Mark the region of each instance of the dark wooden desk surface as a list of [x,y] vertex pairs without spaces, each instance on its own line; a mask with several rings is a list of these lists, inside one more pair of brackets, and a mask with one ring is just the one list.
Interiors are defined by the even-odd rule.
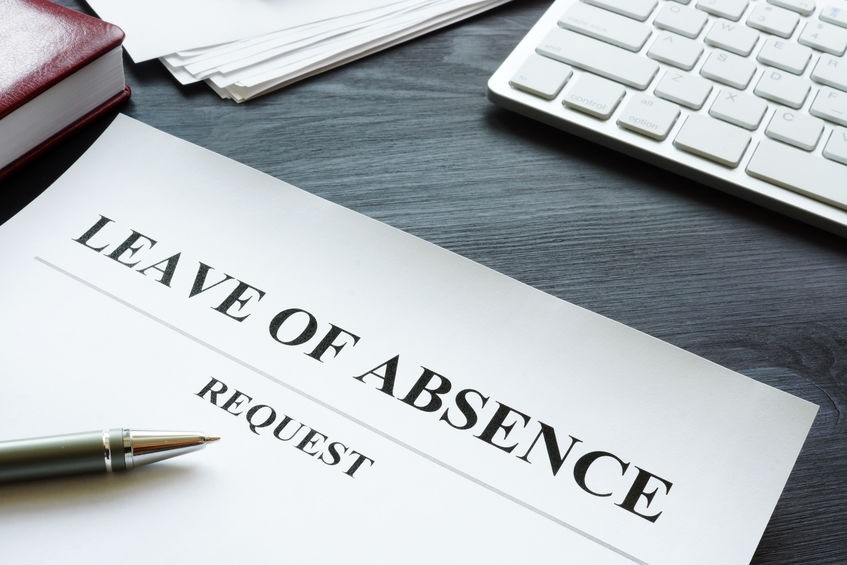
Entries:
[[[559,297],[629,325],[730,368],[821,405],[817,420],[756,554],[755,563],[847,563],[847,241],[499,109],[485,100],[485,81],[550,2],[521,0],[479,17],[242,105],[221,100],[205,86],[179,87],[156,61],[135,66],[127,60],[127,78],[134,95],[122,111],[154,126],[276,176],[306,190],[417,235]],[[108,121],[103,119],[0,185],[0,222],[4,220],[50,184],[96,137]],[[62,0],[63,4],[87,11],[79,0]]]

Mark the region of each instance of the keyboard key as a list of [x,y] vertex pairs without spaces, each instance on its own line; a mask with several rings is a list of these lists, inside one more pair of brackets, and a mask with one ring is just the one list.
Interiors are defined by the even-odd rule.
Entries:
[[661,32],[646,55],[658,61],[686,70],[691,70],[695,65],[699,59],[704,49],[699,42],[668,32]]
[[771,140],[763,140],[758,145],[746,169],[747,174],[765,181],[811,197],[843,209],[847,209],[847,185],[844,181],[847,168],[843,165]]
[[791,10],[805,16],[811,15],[815,8],[815,0],[768,0],[768,3],[777,6]]
[[746,9],[748,4],[748,0],[698,0],[695,7],[710,14],[734,21],[738,21]]
[[674,32],[692,39],[698,37],[708,20],[708,16],[703,12],[695,9],[674,4],[665,4],[658,13],[653,23],[657,28]]
[[773,139],[784,142],[807,151],[812,151],[816,147],[824,128],[824,124],[822,120],[786,109],[777,109],[765,132],[767,136]]
[[717,20],[708,33],[705,38],[705,42],[711,46],[723,49],[742,56],[749,56],[758,40],[759,34],[754,30],[742,25],[722,20]]
[[757,5],[747,19],[747,25],[756,29],[785,38],[790,38],[799,21],[799,16],[793,12],[769,5]]
[[721,51],[713,51],[701,69],[700,74],[705,77],[714,80],[741,90],[746,88],[753,76],[756,70],[756,64],[749,60],[727,52]]
[[602,78],[587,74],[580,77],[565,95],[563,99],[563,104],[571,108],[604,120],[608,119],[615,110],[625,95],[625,90],[621,85]]
[[820,83],[837,88],[847,92],[847,61],[842,61],[824,53],[819,59],[811,75],[814,80]]
[[847,126],[847,93],[835,90],[824,86],[818,93],[810,108],[810,113],[813,115],[843,126]]
[[666,138],[680,114],[680,109],[674,104],[643,94],[635,94],[622,111],[616,125],[661,141]]
[[537,48],[538,53],[641,90],[647,89],[658,71],[659,64],[642,55],[628,52],[616,47],[570,31],[557,28],[551,31]]
[[741,160],[751,139],[750,133],[742,129],[698,114],[691,114],[686,120],[673,142],[676,147],[688,152],[705,158],[731,168],[737,167]]
[[618,13],[619,14],[641,21],[645,21],[653,11],[657,4],[657,0],[583,0],[583,2]]
[[802,106],[807,96],[810,89],[809,82],[803,78],[788,74],[778,70],[766,70],[760,79],[754,90],[755,94],[772,101],[782,104],[791,108],[798,109]]
[[847,129],[839,127],[833,130],[827,143],[824,149],[823,154],[826,158],[837,161],[843,164],[847,165]]
[[764,44],[757,57],[759,62],[799,75],[803,73],[811,58],[812,51],[807,47],[790,42],[775,38],[769,38]]
[[822,22],[809,21],[804,28],[798,39],[801,44],[806,45],[815,49],[840,56],[847,50],[847,30],[835,26],[828,23]]
[[510,81],[511,86],[548,100],[555,98],[572,75],[573,71],[568,65],[533,53],[524,63]]
[[574,3],[559,21],[559,25],[565,28],[635,52],[639,51],[644,45],[651,33],[651,27],[628,18],[582,3]]
[[819,16],[821,20],[843,27],[847,27],[847,7],[838,7],[830,5],[823,8]]
[[767,104],[759,98],[745,93],[727,89],[723,89],[718,94],[709,111],[710,115],[717,118],[752,131],[758,128],[767,109]]
[[712,90],[712,83],[697,76],[670,69],[663,77],[654,90],[655,94],[661,98],[671,101],[696,110],[701,108]]

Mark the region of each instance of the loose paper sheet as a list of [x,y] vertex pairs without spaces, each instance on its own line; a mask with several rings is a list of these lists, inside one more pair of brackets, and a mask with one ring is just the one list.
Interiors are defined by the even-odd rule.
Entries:
[[505,277],[480,265],[120,115],[94,146],[49,190],[0,229],[1,372],[6,400],[0,418],[3,439],[122,426],[158,429],[198,429],[224,438],[203,451],[119,475],[97,475],[1,486],[0,545],[7,563],[279,562],[284,563],[743,563],[750,559],[815,415],[815,406]]
[[500,5],[508,0],[327,0],[318,2],[241,0],[186,0],[176,3],[164,3],[160,0],[87,0],[99,16],[122,27],[126,31],[125,49],[136,62],[158,57],[178,82],[188,84],[204,80],[222,97],[241,102],[405,41]]
[[326,41],[335,37],[373,24],[392,17],[409,9],[426,7],[426,0],[406,0],[370,10],[292,28],[281,29],[265,35],[240,40],[232,43],[196,50],[189,55],[178,53],[165,56],[162,61],[173,67],[184,67],[195,80],[201,80],[213,72],[228,72],[313,44]]
[[304,2],[299,0],[182,0],[175,2],[168,0],[85,0],[102,19],[119,25],[126,33],[124,46],[134,62],[141,62],[191,48],[209,46],[354,13],[391,4],[398,0],[324,0]]

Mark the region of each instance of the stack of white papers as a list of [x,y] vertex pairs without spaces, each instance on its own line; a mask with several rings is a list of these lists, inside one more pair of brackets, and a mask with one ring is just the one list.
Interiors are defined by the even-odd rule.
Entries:
[[140,62],[158,58],[182,85],[205,80],[221,97],[241,102],[471,16],[504,3],[509,0],[324,0],[320,2],[295,0],[182,0],[176,3],[165,0],[87,0],[100,17],[122,27],[126,33],[125,48],[133,61]]

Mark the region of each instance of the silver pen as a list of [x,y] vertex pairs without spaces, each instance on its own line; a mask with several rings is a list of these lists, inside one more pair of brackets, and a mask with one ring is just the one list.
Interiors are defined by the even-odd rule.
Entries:
[[201,433],[133,430],[117,428],[88,432],[6,441],[0,442],[0,482],[36,479],[62,475],[120,471],[127,470],[201,449],[208,443],[219,439]]

